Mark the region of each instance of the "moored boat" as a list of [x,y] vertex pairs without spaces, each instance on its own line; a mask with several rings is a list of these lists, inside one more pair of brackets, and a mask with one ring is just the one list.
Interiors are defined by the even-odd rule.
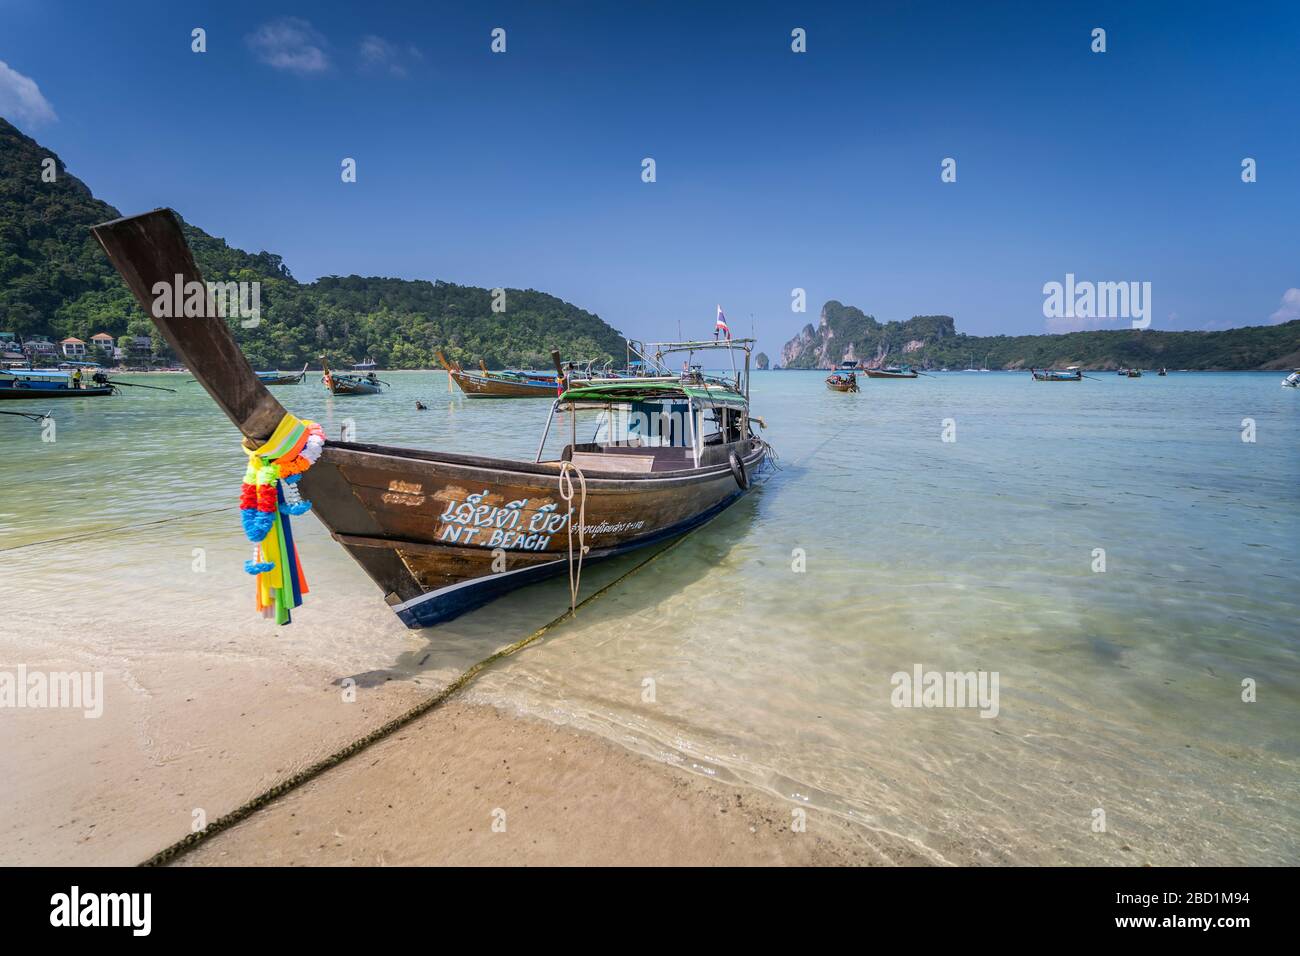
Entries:
[[1076,366],[1072,366],[1064,370],[1052,369],[1039,370],[1031,369],[1033,381],[1064,382],[1082,381],[1082,370]]
[[457,363],[451,363],[439,349],[437,357],[452,379],[466,396],[472,398],[554,398],[558,392],[558,380],[556,374],[510,370],[502,371],[490,371],[480,363],[480,372],[467,372]]
[[79,380],[67,371],[40,369],[0,369],[0,400],[97,397],[115,394],[116,388],[106,380],[91,379],[92,384],[82,386]]
[[1300,369],[1296,369],[1289,374],[1282,382],[1282,387],[1300,388]]
[[385,383],[381,382],[373,371],[364,376],[344,373],[331,372],[326,359],[323,355],[321,359],[323,369],[322,382],[329,391],[335,396],[354,395],[371,395],[381,393]]
[[1129,378],[1138,378],[1142,377],[1142,372],[1138,369],[1128,369],[1125,374]]
[[256,378],[265,385],[278,385],[297,384],[302,382],[309,364],[305,363],[300,373],[276,371],[261,371],[255,372]]
[[[523,461],[349,442],[320,442],[319,428],[293,418],[256,378],[224,322],[152,317],[165,338],[244,436],[251,454],[270,469],[271,456],[315,442],[320,454],[306,470],[292,476],[315,514],[377,584],[392,610],[411,628],[441,623],[518,587],[594,560],[621,554],[680,535],[704,523],[741,497],[770,452],[767,444],[754,433],[749,410],[749,361],[753,340],[669,343],[657,347],[663,352],[693,352],[722,348],[744,351],[744,370],[726,379],[664,373],[653,377],[569,383],[554,401],[535,460]],[[172,211],[158,210],[96,226],[92,231],[147,313],[154,283],[181,275],[185,281],[203,282]],[[569,438],[557,455],[544,455],[556,415],[568,426]],[[580,443],[576,425],[580,412],[597,417],[596,434]],[[249,572],[263,573],[266,562],[254,563]],[[285,494],[283,478],[272,494]]]
[[846,372],[836,372],[826,378],[826,386],[832,391],[852,393],[860,391],[857,381],[855,372],[850,371]]
[[913,379],[918,377],[918,372],[908,365],[901,366],[891,366],[873,369],[869,368],[863,371],[869,378],[878,379]]

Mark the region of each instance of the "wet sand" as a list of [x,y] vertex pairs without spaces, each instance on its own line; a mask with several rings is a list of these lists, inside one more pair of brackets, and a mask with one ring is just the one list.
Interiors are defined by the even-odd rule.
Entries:
[[[907,844],[808,809],[805,832],[795,832],[793,805],[743,787],[723,784],[640,756],[594,735],[454,699],[181,857],[182,865],[286,865],[809,864],[844,865],[924,862]],[[395,680],[360,689],[355,703],[344,704],[337,679],[325,671],[252,657],[235,658],[176,651],[105,671],[105,696],[120,703],[93,720],[74,710],[5,710],[5,746],[0,757],[0,863],[7,865],[133,865],[184,837],[196,821],[211,821],[438,691],[437,683]],[[0,642],[0,666],[53,670],[86,669],[88,660],[46,657],[7,638]]]
[[491,707],[450,703],[205,843],[180,861],[189,865],[845,865],[922,862],[907,846],[869,843],[865,833],[824,813],[808,810],[804,832],[793,830],[793,807],[746,788],[728,787],[635,755],[590,734],[503,713]]

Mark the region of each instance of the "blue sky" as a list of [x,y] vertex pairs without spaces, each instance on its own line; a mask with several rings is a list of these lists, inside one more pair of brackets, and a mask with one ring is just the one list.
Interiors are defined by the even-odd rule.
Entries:
[[[470,4],[61,3],[50,0],[0,0],[0,113],[58,153],[98,195],[129,214],[164,204],[240,248],[279,252],[298,279],[355,272],[545,290],[590,309],[634,337],[708,334],[719,301],[739,333],[754,325],[771,353],[834,297],[886,320],[944,312],[971,334],[1045,332],[1043,284],[1074,273],[1079,280],[1152,282],[1153,328],[1215,328],[1300,318],[1300,5],[1171,3],[859,4],[546,3]],[[191,53],[191,28],[207,30],[208,53]],[[358,182],[340,182],[342,158],[357,159]],[[507,53],[489,52],[492,28],[506,29]],[[808,313],[791,312],[791,289],[807,290]],[[806,29],[808,53],[790,51],[792,28]],[[1258,161],[1258,182],[1241,182],[1242,158]],[[1107,52],[1090,51],[1092,28],[1106,28]],[[957,182],[939,181],[943,158],[957,160]],[[642,158],[655,158],[657,182],[641,182]]]

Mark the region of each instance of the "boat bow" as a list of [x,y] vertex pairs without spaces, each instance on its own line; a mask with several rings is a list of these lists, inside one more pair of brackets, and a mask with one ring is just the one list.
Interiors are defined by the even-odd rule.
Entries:
[[[91,230],[139,304],[198,381],[248,440],[261,443],[270,437],[285,415],[285,409],[257,378],[223,318],[213,315],[211,298],[206,295],[206,285],[190,251],[175,213],[169,209],[158,210],[97,225]],[[208,313],[204,317],[164,316],[154,305],[160,298],[160,285],[169,298],[178,282],[180,296],[193,289],[203,289]]]

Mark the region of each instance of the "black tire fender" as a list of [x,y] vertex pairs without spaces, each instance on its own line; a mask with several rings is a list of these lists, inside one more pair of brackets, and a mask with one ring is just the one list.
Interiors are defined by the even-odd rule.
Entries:
[[734,452],[731,452],[729,456],[729,464],[733,475],[739,488],[743,491],[748,489],[750,482],[742,462]]

